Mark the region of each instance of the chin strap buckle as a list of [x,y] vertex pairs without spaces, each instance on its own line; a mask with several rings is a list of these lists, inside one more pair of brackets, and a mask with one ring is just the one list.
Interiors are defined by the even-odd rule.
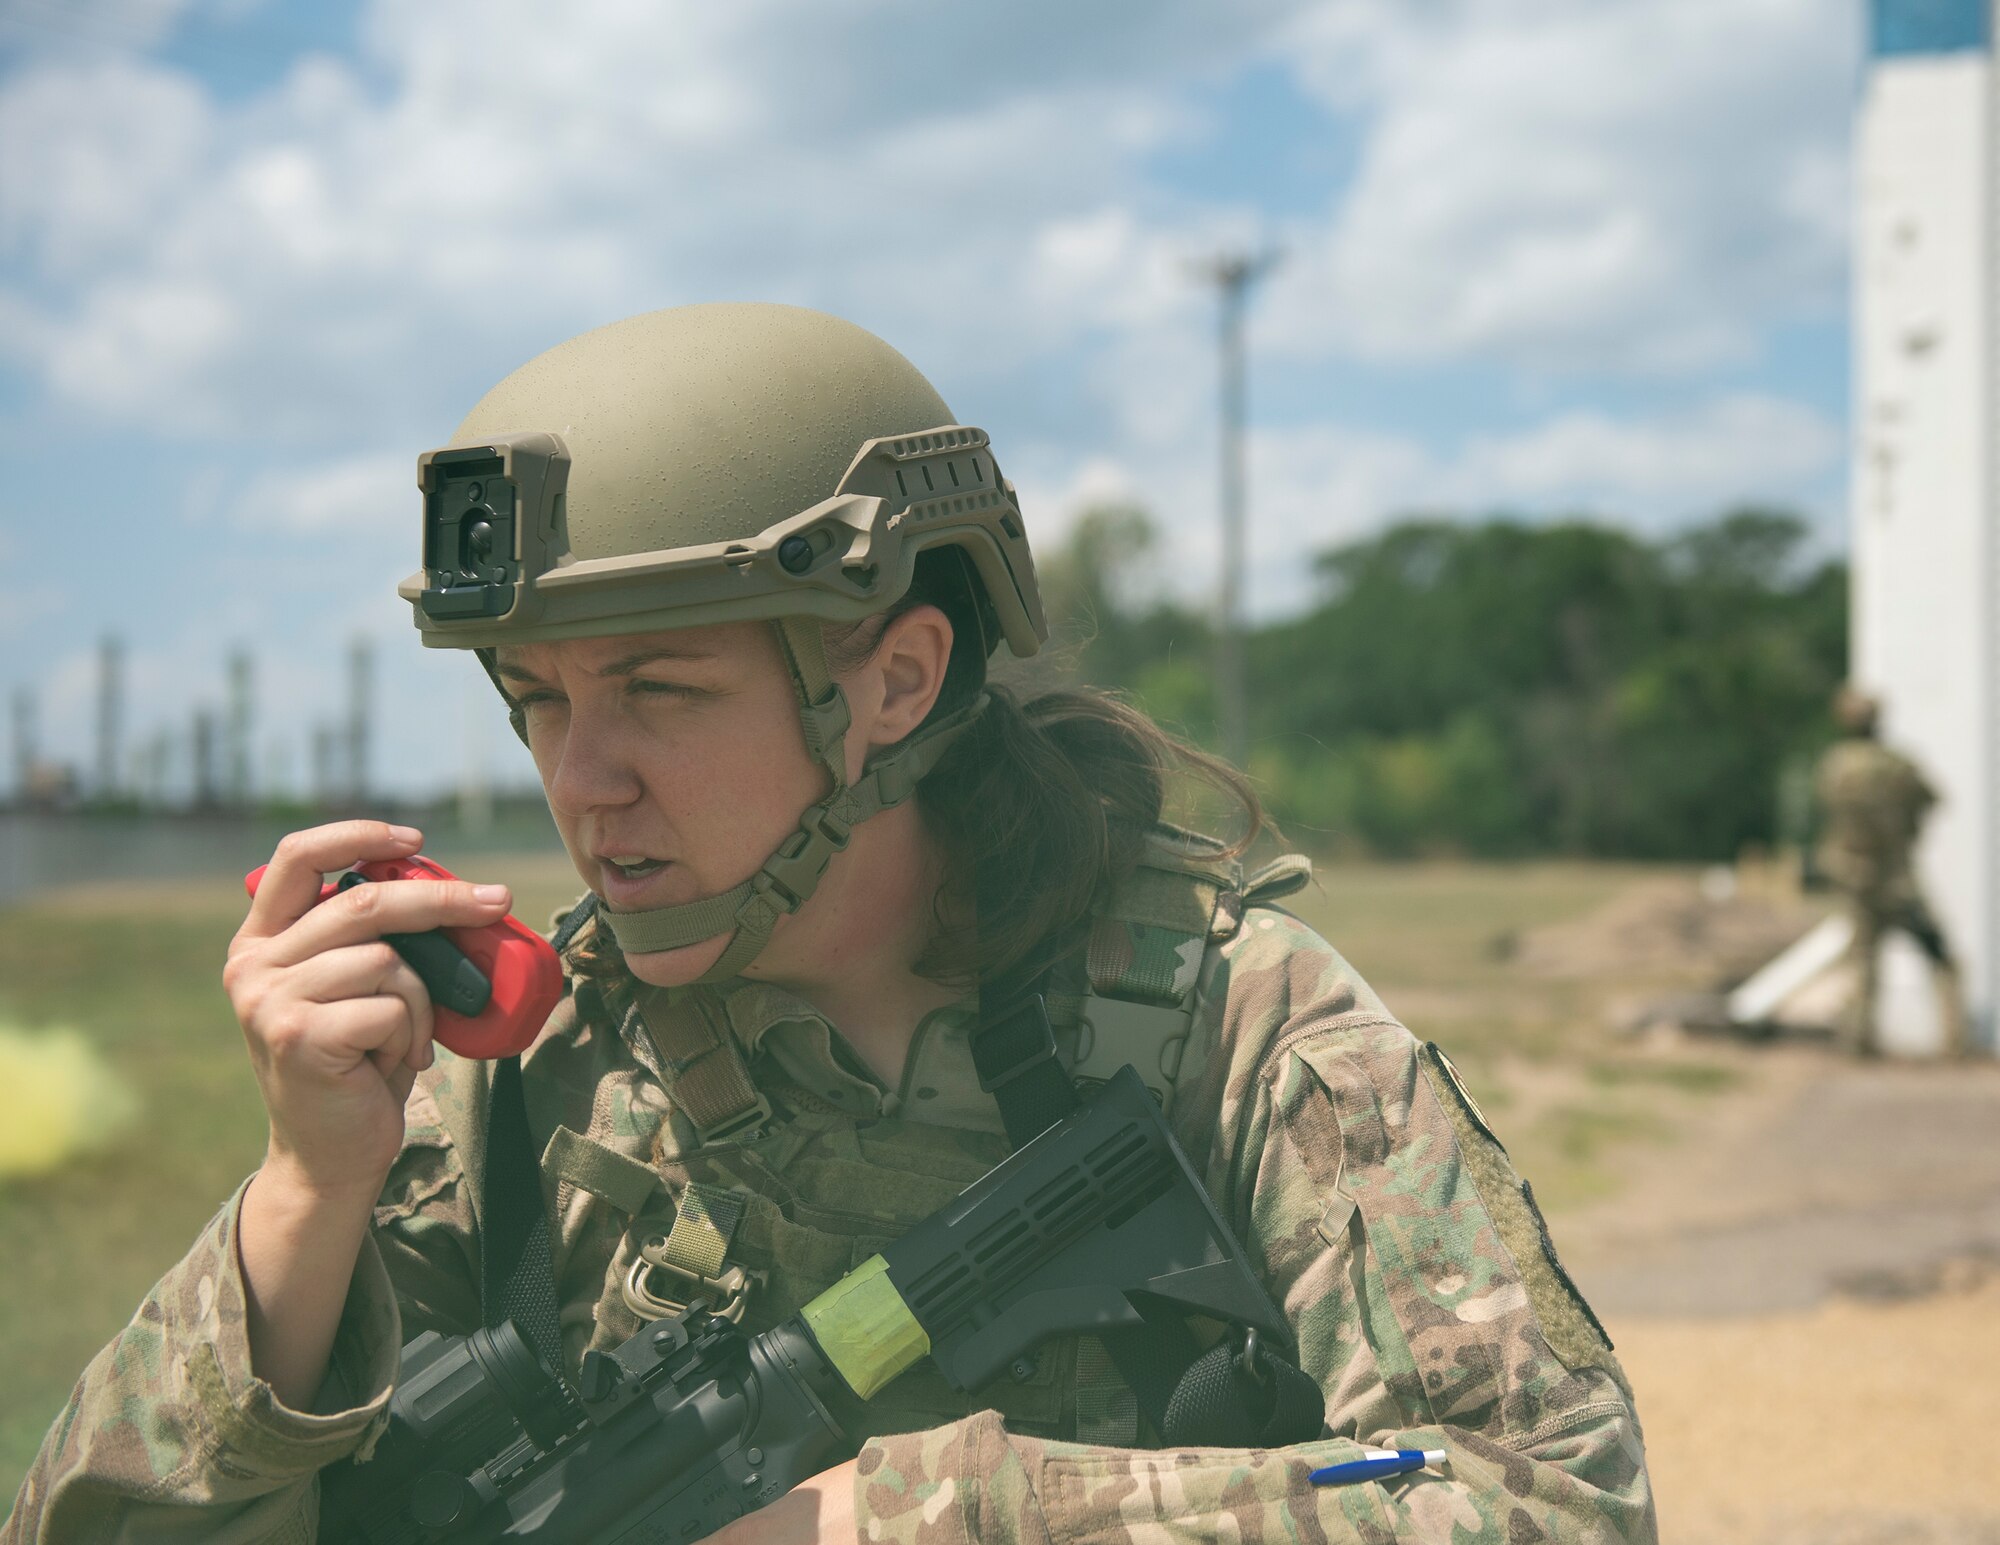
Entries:
[[818,701],[802,701],[800,711],[809,750],[815,759],[827,764],[839,783],[845,783],[844,768],[835,765],[844,754],[844,738],[852,722],[850,707],[840,687],[832,684]]

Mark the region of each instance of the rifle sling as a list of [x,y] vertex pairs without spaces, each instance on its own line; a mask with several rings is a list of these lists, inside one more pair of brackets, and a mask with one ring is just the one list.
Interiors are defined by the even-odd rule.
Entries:
[[[486,1151],[480,1186],[482,1324],[489,1329],[512,1319],[550,1370],[567,1377],[560,1336],[547,1210],[543,1196],[541,1171],[526,1110],[520,1056],[500,1060],[494,1067],[488,1102]],[[551,944],[560,955],[597,911],[594,893],[575,906],[552,935]]]
[[[982,988],[982,999],[996,1005],[983,1015],[971,1038],[971,1050],[982,1088],[995,1097],[1010,1144],[1017,1150],[1082,1104],[1075,1083],[1057,1055],[1044,992],[1046,972],[1025,979],[1019,972],[1002,972]],[[1156,1435],[1165,1436],[1168,1405],[1178,1384],[1199,1350],[1188,1327],[1176,1317],[1145,1311],[1141,1324],[1103,1332],[1098,1336],[1118,1373],[1135,1397],[1139,1410]]]
[[550,1370],[564,1372],[546,1208],[523,1095],[520,1059],[516,1055],[495,1064],[489,1099],[486,1161],[482,1183],[481,1303],[483,1324],[489,1329],[512,1319]]

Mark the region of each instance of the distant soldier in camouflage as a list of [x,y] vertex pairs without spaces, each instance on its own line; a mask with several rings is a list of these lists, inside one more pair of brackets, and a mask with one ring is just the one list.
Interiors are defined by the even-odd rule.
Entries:
[[1834,713],[1845,735],[1823,755],[1814,779],[1822,829],[1815,854],[1816,869],[1842,893],[1853,922],[1852,956],[1857,970],[1857,990],[1844,1027],[1855,1052],[1869,1057],[1880,1053],[1877,1003],[1881,946],[1890,930],[1901,930],[1914,940],[1931,962],[1947,1054],[1962,1055],[1967,1051],[1965,1016],[1956,966],[1941,929],[1920,888],[1913,867],[1913,852],[1922,824],[1938,797],[1917,767],[1878,739],[1879,705],[1872,697],[1848,685],[1835,696]]
[[[479,649],[535,759],[556,823],[597,908],[566,941],[567,995],[519,1066],[550,1249],[563,1371],[689,1302],[773,1325],[1004,1158],[1013,1144],[980,1060],[982,994],[1031,979],[1049,1000],[1061,1075],[1083,1083],[1135,1065],[1295,1331],[1301,1364],[1325,1396],[1321,1435],[1291,1448],[1167,1449],[1102,1342],[1070,1336],[968,1399],[921,1363],[870,1401],[860,1453],[715,1536],[725,1542],[1170,1540],[1654,1541],[1657,1532],[1638,1419],[1611,1342],[1561,1266],[1532,1197],[1445,1054],[1414,1040],[1334,949],[1273,903],[1308,877],[1293,857],[1244,875],[1235,849],[1160,822],[1167,775],[1178,768],[1258,819],[1242,779],[1100,694],[1061,690],[1022,700],[986,672],[999,642],[1029,655],[1045,633],[1018,505],[985,445],[885,343],[833,319],[786,307],[726,306],[657,313],[577,338],[510,376],[423,466],[426,570],[403,588],[428,643]],[[349,821],[285,840],[233,946],[225,977],[272,1118],[269,1158],[85,1372],[0,1532],[0,1542],[312,1541],[323,1468],[367,1463],[410,1336],[492,1322],[480,1290],[495,1066],[432,1053],[429,1001],[380,936],[500,916],[506,892],[415,881],[358,887],[315,905],[323,873],[416,848],[415,831]],[[1446,1450],[1446,1465],[1384,1482],[1316,1489],[1308,1475],[1368,1445]]]

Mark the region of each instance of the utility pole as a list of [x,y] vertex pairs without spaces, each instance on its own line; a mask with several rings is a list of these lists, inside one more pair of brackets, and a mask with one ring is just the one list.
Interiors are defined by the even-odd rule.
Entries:
[[39,756],[36,740],[36,699],[30,686],[16,686],[12,700],[12,728],[15,769],[15,803],[24,809],[33,797]]
[[350,656],[350,689],[347,740],[348,761],[346,799],[351,809],[358,811],[367,801],[369,733],[373,713],[372,694],[372,647],[368,638],[358,636],[353,640]]
[[107,634],[100,642],[96,772],[94,795],[99,802],[108,802],[117,798],[121,791],[123,646],[118,638]]
[[149,808],[158,809],[166,805],[172,748],[172,738],[169,731],[163,728],[150,735],[137,749],[135,756],[135,781],[141,803]]
[[1222,521],[1222,560],[1216,624],[1215,673],[1219,727],[1224,755],[1241,768],[1248,759],[1248,694],[1242,641],[1247,530],[1244,437],[1246,406],[1244,319],[1250,286],[1273,267],[1279,254],[1270,250],[1259,253],[1225,252],[1196,265],[1197,276],[1216,286],[1219,300],[1220,408],[1219,492]]
[[203,812],[212,811],[218,804],[218,785],[216,773],[216,714],[205,706],[195,709],[191,726],[192,808]]
[[318,810],[324,812],[333,810],[341,803],[340,772],[336,765],[337,746],[342,737],[336,726],[326,723],[314,725],[312,733],[313,800]]
[[250,808],[253,793],[252,751],[254,672],[252,657],[246,648],[238,648],[231,653],[227,664],[228,687],[228,706],[226,724],[227,803],[232,809],[243,810]]

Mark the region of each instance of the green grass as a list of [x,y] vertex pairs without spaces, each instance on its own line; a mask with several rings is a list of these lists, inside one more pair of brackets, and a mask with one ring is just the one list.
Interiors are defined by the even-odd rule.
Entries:
[[1527,977],[1512,963],[1513,941],[1532,929],[1587,914],[1659,869],[1636,866],[1566,862],[1499,864],[1431,862],[1405,865],[1362,863],[1320,867],[1317,885],[1284,903],[1332,942],[1422,1040],[1437,1040],[1463,1069],[1478,1098],[1485,1099],[1492,1065],[1502,1057],[1554,1058],[1572,1055],[1580,1036],[1601,1037],[1601,1007],[1588,985]]

